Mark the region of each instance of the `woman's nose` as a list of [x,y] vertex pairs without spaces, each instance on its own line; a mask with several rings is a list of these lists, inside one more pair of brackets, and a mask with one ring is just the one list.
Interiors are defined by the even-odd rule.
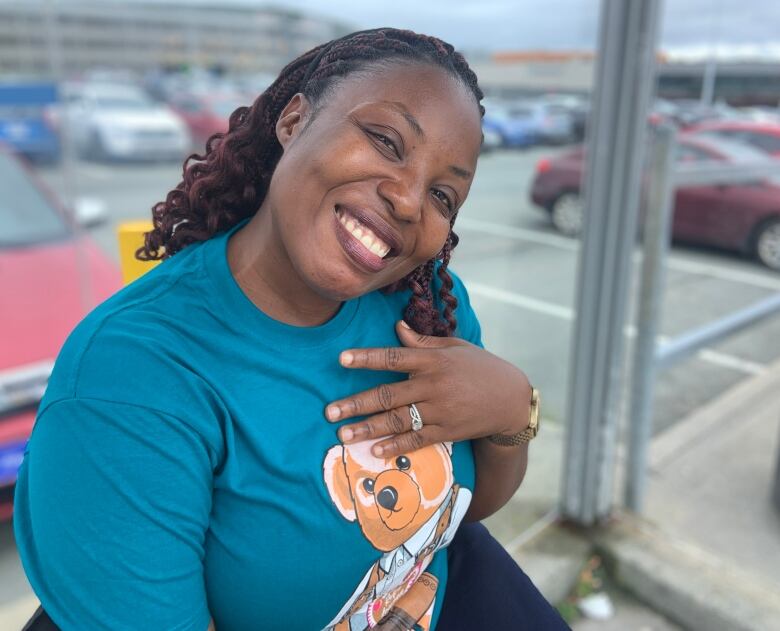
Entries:
[[382,180],[378,186],[378,191],[381,197],[388,201],[392,209],[392,213],[398,220],[410,222],[419,222],[422,216],[424,200],[424,186],[412,175]]

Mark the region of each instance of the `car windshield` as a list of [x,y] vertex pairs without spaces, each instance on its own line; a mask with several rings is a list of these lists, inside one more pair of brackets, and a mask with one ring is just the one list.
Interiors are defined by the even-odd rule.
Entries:
[[33,183],[17,162],[15,158],[6,153],[0,152],[0,190],[4,191],[0,199],[0,248],[5,248],[54,240],[67,236],[68,230],[63,219],[45,196]]
[[134,110],[147,109],[153,106],[152,102],[145,99],[128,96],[100,96],[93,99],[97,107],[107,109],[129,109]]

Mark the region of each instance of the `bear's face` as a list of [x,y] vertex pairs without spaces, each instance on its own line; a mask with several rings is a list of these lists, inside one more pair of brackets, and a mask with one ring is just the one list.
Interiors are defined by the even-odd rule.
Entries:
[[434,515],[446,497],[454,481],[450,454],[451,444],[436,444],[393,458],[377,458],[369,450],[379,439],[347,445],[336,445],[328,451],[324,464],[324,478],[332,499],[343,516],[350,521],[357,519],[367,539],[380,551],[389,551],[400,546]]

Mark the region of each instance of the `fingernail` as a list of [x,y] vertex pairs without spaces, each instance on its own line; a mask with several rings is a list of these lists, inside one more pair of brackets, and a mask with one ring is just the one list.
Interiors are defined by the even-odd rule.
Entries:
[[340,409],[336,406],[328,406],[326,410],[326,415],[329,420],[336,420],[340,417],[341,413]]
[[406,329],[410,329],[410,326],[405,322],[407,321],[402,320],[401,322],[401,326]]
[[341,356],[341,363],[346,366],[351,365],[353,361],[353,354],[349,352],[344,352]]
[[353,432],[351,429],[345,428],[341,430],[341,437],[342,441],[348,441],[352,439],[353,437]]
[[378,457],[381,456],[384,450],[382,446],[377,445],[372,448],[372,450],[373,454]]

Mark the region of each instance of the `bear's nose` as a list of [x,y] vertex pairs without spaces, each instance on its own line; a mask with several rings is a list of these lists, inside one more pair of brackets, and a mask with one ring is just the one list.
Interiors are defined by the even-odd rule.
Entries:
[[382,489],[376,497],[379,505],[388,510],[393,510],[398,500],[398,494],[395,488],[388,486]]

